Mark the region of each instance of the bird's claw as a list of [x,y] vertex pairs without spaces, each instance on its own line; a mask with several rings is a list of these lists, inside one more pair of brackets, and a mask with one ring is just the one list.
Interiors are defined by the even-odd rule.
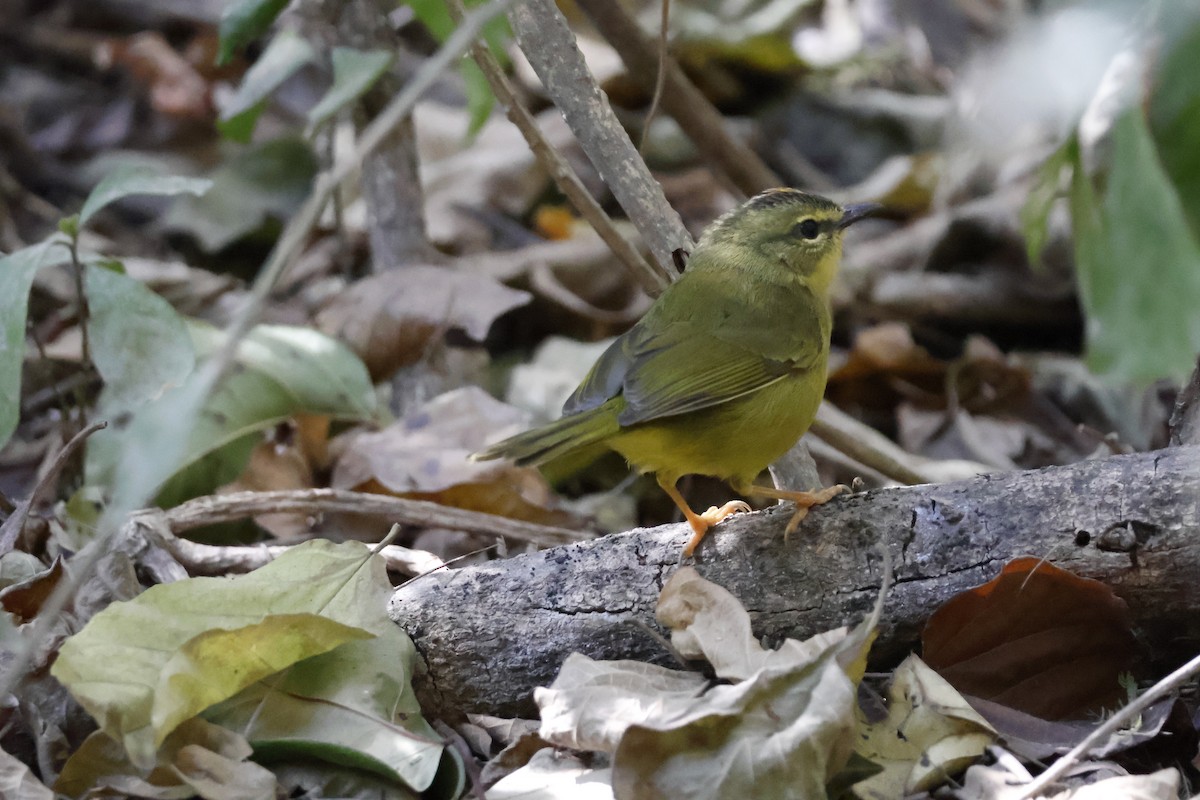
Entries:
[[789,535],[794,532],[813,506],[824,504],[839,494],[850,491],[849,487],[843,484],[839,484],[814,492],[798,493],[798,496],[792,498],[797,507],[785,528],[785,543]]
[[737,513],[746,513],[753,510],[746,502],[739,500],[735,500],[726,503],[720,507],[712,506],[699,516],[711,525],[718,524],[726,518]]

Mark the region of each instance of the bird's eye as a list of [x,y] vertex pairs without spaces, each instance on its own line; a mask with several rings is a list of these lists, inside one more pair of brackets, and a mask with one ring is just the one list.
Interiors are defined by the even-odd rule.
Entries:
[[817,238],[820,232],[820,227],[816,220],[810,218],[806,218],[794,226],[791,231],[793,237],[811,240]]

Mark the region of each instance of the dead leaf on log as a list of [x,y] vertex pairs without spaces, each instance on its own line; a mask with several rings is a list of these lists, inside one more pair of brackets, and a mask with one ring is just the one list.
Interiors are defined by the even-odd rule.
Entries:
[[418,362],[426,353],[432,341],[452,329],[460,329],[475,341],[483,341],[496,317],[529,302],[529,293],[509,288],[491,278],[444,267],[420,265],[385,272],[361,280],[339,295],[317,317],[319,329],[345,342],[363,359],[374,380],[384,379],[401,367]]
[[922,634],[924,660],[963,694],[993,701],[1045,719],[1081,718],[1117,705],[1126,695],[1119,678],[1133,666],[1135,643],[1128,606],[1103,583],[1075,575],[1033,557],[1023,557],[1010,562],[996,579],[949,600],[931,616]]
[[874,622],[823,633],[805,642],[788,642],[778,651],[764,651],[750,635],[748,614],[729,592],[699,577],[692,567],[680,568],[663,588],[659,619],[675,628],[676,641],[736,681],[705,688],[707,680],[698,673],[682,672],[633,661],[597,661],[575,652],[569,657],[551,687],[534,690],[542,717],[541,737],[556,745],[613,753],[612,783],[617,796],[644,798],[810,797],[824,796],[825,785],[848,764],[855,737],[855,687],[861,676]]

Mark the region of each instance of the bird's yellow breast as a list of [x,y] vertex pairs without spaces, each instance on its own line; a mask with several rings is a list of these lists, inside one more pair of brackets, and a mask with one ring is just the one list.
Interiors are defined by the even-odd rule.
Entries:
[[772,462],[779,458],[799,439],[812,423],[822,398],[825,384],[826,360],[823,356],[808,370],[785,377],[773,384],[739,399],[706,409],[651,421],[623,429],[606,442],[640,472],[653,472],[673,482],[686,474],[707,475],[734,483],[749,483]]

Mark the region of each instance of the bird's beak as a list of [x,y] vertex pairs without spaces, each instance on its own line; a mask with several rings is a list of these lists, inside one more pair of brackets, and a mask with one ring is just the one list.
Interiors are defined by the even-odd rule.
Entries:
[[837,229],[844,229],[850,225],[864,218],[869,216],[882,209],[881,205],[874,203],[863,203],[861,204],[852,204],[843,207],[843,214],[837,225]]

